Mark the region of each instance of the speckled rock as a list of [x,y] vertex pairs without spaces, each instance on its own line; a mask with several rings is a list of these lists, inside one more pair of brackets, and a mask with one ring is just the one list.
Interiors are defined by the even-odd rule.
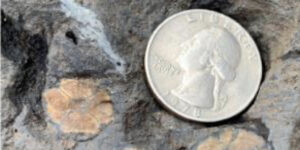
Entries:
[[[300,119],[300,0],[167,0],[163,1],[159,0],[52,0],[2,0],[1,15],[2,22],[1,45],[1,148],[11,150],[61,150],[65,149],[84,150],[97,150],[101,149],[122,150],[171,150],[216,149],[251,149],[276,150],[298,150],[300,146],[299,129]],[[264,68],[264,74],[261,86],[253,104],[241,114],[226,121],[209,124],[191,122],[178,117],[162,108],[155,100],[146,82],[143,65],[144,54],[147,42],[151,34],[158,24],[171,15],[181,11],[195,8],[200,8],[214,10],[225,14],[231,17],[241,24],[252,35],[258,46],[262,57]],[[61,82],[67,80],[92,81],[89,87],[96,90],[104,89],[110,100],[107,108],[109,119],[103,124],[98,121],[92,122],[93,130],[84,130],[82,124],[86,125],[84,117],[80,116],[78,126],[70,121],[72,129],[65,132],[61,127],[62,120],[55,120],[49,111],[49,97],[48,92],[61,86]],[[86,93],[84,88],[78,88],[79,92],[72,93],[82,98]],[[86,103],[80,103],[69,108],[81,108]],[[55,111],[62,107],[54,106]]]

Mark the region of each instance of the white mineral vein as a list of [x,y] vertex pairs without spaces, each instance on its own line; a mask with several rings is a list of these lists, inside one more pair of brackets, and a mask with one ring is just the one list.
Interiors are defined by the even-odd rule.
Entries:
[[[108,41],[106,36],[104,32],[104,28],[102,22],[99,20],[94,12],[78,4],[72,0],[60,0],[62,4],[61,5],[62,10],[66,15],[67,17],[71,17],[77,21],[82,25],[79,29],[81,38],[85,39],[89,39],[96,42],[97,46],[103,50],[110,61],[114,64],[116,69],[119,73],[124,74],[125,70],[125,68],[123,64],[125,64],[124,60],[117,54],[113,51],[110,42]],[[119,62],[122,65],[115,65]]]

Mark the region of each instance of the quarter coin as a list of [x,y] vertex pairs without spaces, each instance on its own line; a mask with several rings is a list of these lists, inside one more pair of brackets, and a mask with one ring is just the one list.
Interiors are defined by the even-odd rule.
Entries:
[[145,67],[147,79],[153,92],[161,103],[168,109],[180,116],[190,120],[205,122],[215,122],[230,118],[244,110],[250,104],[259,88],[262,74],[262,65],[260,55],[257,47],[254,41],[245,29],[238,23],[232,19],[222,14],[208,10],[195,9],[193,10],[183,11],[168,18],[162,23],[157,28],[153,33],[148,44],[145,56]]

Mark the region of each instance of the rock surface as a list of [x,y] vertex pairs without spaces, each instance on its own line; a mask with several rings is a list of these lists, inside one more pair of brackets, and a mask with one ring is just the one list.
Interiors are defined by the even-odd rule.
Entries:
[[[300,33],[300,1],[296,0],[195,0],[142,0],[42,0],[2,0],[1,13],[2,28],[1,39],[1,148],[9,150],[60,150],[64,149],[85,150],[113,149],[111,150],[169,150],[208,149],[241,149],[294,150],[300,149]],[[153,30],[167,17],[178,12],[196,8],[200,8],[214,10],[225,14],[233,18],[246,28],[255,40],[260,50],[264,67],[264,75],[260,89],[254,103],[243,113],[227,121],[210,124],[204,124],[187,121],[175,116],[161,107],[155,100],[146,82],[143,67],[143,59],[147,42]],[[78,133],[69,133],[62,130],[59,123],[53,122],[47,111],[47,100],[42,95],[49,90],[60,87],[60,82],[64,79],[89,80],[94,82],[98,88],[106,91],[111,101],[113,112],[113,118],[100,127],[96,134]]]

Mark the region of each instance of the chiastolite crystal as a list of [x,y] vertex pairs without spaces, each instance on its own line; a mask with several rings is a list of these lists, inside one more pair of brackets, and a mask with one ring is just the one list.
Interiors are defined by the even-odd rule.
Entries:
[[113,117],[113,110],[111,101],[109,96],[106,91],[98,89],[95,84],[94,80],[84,79],[61,79],[59,88],[53,88],[44,92],[44,99],[47,105],[47,112],[50,117],[52,121],[60,125],[61,130],[66,133],[83,133],[94,134],[98,132],[101,125],[107,124],[112,121]]
[[235,129],[227,128],[221,133],[220,133],[219,137],[210,137],[201,143],[200,144],[197,148],[197,150],[267,150],[266,144],[262,137],[258,135],[253,132],[244,130],[245,129]]

